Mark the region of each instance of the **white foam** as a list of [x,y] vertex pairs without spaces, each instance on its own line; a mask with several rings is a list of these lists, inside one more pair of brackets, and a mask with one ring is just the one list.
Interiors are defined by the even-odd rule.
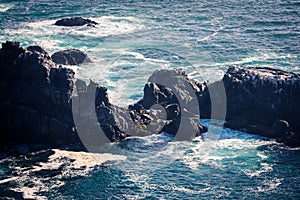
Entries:
[[14,5],[15,4],[9,3],[2,3],[4,4],[0,4],[0,12],[5,12],[12,8]]
[[3,184],[8,182],[13,181],[19,178],[15,177],[10,177],[12,178],[8,178],[6,179],[0,180],[0,184]]
[[58,26],[54,25],[56,20],[46,20],[21,24],[18,29],[8,29],[4,30],[4,34],[10,39],[18,40],[19,41],[24,37],[32,40],[35,44],[40,45],[51,52],[63,49],[59,46],[67,46],[72,47],[72,43],[78,43],[76,37],[80,37],[84,39],[89,39],[105,37],[132,33],[141,30],[145,28],[142,21],[132,17],[125,17],[105,16],[100,17],[91,19],[95,21],[99,24],[94,27],[78,26],[80,27],[68,27]]
[[[143,87],[147,82],[148,78],[150,77],[154,70],[163,68],[169,66],[169,62],[161,59],[147,58],[142,54],[132,51],[128,49],[110,49],[115,54],[119,56],[110,63],[101,67],[101,71],[108,72],[105,79],[108,85],[115,88],[112,90],[108,90],[109,95],[112,103],[119,106],[125,107],[135,102],[137,100],[130,97],[140,95],[142,96]],[[104,78],[103,73],[97,78],[99,79],[100,77]],[[113,80],[113,76],[119,79],[117,80]]]
[[261,152],[258,152],[257,155],[258,156],[262,159],[263,159],[263,160],[268,158],[268,156],[267,156]]
[[255,171],[247,170],[244,171],[246,175],[250,177],[250,178],[254,177],[258,177],[261,176],[262,173],[270,172],[274,171],[273,170],[272,166],[266,163],[260,163],[261,167],[259,170],[253,170]]
[[217,81],[222,79],[224,75],[224,70],[216,68],[203,68],[199,67],[201,68],[197,68],[198,74],[201,74],[201,78],[200,79],[198,78],[199,81],[207,81],[209,80],[210,82]]
[[274,66],[273,61],[279,62],[278,61],[278,59],[283,59],[281,60],[288,59],[296,59],[297,57],[296,55],[288,54],[279,54],[274,52],[270,52],[266,51],[267,52],[256,52],[251,55],[240,60],[230,62],[214,63],[213,62],[213,66],[219,66],[238,65],[246,65],[255,62],[270,62],[272,63],[271,67],[274,67],[272,68],[276,67],[276,63],[275,66]]
[[175,186],[172,188],[174,191],[185,192],[183,193],[194,194],[200,194],[206,192],[206,191],[211,189],[211,187],[208,187],[196,190],[189,189],[181,186]]
[[280,185],[281,185],[281,180],[282,182],[283,178],[275,178],[273,179],[268,179],[264,181],[263,180],[262,186],[258,186],[257,189],[258,192],[268,192],[275,189]]
[[209,128],[209,133],[203,134],[204,142],[200,141],[195,144],[197,145],[189,147],[188,153],[183,157],[183,161],[187,167],[193,170],[197,170],[199,166],[203,164],[210,165],[217,168],[222,168],[224,159],[234,163],[239,156],[243,156],[251,158],[256,155],[256,162],[257,160],[261,163],[262,167],[257,170],[255,169],[247,163],[238,163],[234,164],[234,169],[241,173],[246,173],[249,177],[258,176],[262,173],[272,171],[272,166],[266,165],[263,161],[269,157],[262,152],[257,151],[257,147],[276,143],[276,141],[272,140],[265,141],[256,136],[251,135],[237,131],[230,130],[230,133],[228,133],[229,130],[225,129],[221,132],[218,133],[218,129],[215,125],[211,124]]
[[219,161],[225,158],[218,155],[211,151],[215,151],[213,149],[216,144],[216,141],[204,141],[206,142],[199,141],[201,142],[197,142],[194,146],[191,146],[188,150],[188,154],[187,152],[185,156],[183,156],[183,163],[188,167],[193,170],[197,170],[200,164],[208,164],[212,165],[216,167],[220,167],[217,161]]
[[[47,162],[40,162],[30,168],[22,168],[20,167],[16,168],[18,176],[0,181],[0,184],[5,183],[10,181],[14,181],[18,184],[16,188],[9,188],[17,192],[22,192],[25,199],[48,199],[43,196],[37,195],[38,192],[46,192],[50,189],[57,188],[62,186],[66,183],[60,179],[67,177],[86,176],[95,166],[99,166],[107,161],[121,161],[126,159],[125,156],[106,153],[101,154],[97,153],[79,152],[67,151],[63,150],[53,149],[54,154],[50,155]],[[59,170],[60,172],[54,177],[43,177],[43,181],[38,177],[34,177],[32,174],[44,170]],[[29,181],[31,187],[27,187]]]
[[80,152],[66,151],[62,150],[54,149],[55,154],[51,155],[47,164],[58,159],[60,159],[66,157],[69,159],[75,160],[72,162],[72,166],[78,168],[84,167],[89,168],[102,164],[107,161],[111,161],[116,160],[114,161],[121,160],[125,160],[126,158],[125,156],[117,155],[106,153],[99,154],[99,153]]
[[206,41],[213,37],[215,37],[220,31],[224,29],[224,28],[222,25],[220,28],[216,30],[211,34],[202,38],[197,39],[198,42]]

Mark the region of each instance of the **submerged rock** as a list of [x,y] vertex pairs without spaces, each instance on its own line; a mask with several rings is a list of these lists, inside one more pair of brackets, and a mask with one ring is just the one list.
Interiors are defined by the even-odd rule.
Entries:
[[69,18],[64,18],[56,21],[55,24],[55,25],[60,26],[81,26],[85,25],[92,26],[99,24],[98,23],[89,19],[87,19],[80,17],[73,17]]
[[58,64],[69,65],[76,65],[81,64],[85,62],[91,62],[90,58],[86,54],[81,51],[77,49],[67,49],[69,50],[64,50],[54,53],[51,57],[54,62]]

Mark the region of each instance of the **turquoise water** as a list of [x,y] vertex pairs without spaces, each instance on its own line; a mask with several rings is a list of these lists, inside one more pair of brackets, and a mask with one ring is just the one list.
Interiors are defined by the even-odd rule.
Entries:
[[[86,52],[94,63],[73,67],[77,77],[86,80],[93,79],[109,88],[109,94],[114,104],[124,106],[135,101],[141,97],[144,84],[155,69],[170,68],[184,68],[190,76],[200,81],[208,80],[213,81],[220,79],[230,64],[250,66],[266,66],[300,73],[300,11],[300,3],[296,1],[236,1],[224,2],[219,0],[203,1],[130,1],[122,3],[118,1],[40,1],[0,1],[0,41],[13,40],[20,41],[23,46],[40,45],[51,54],[56,51],[68,48],[78,48]],[[98,155],[59,151],[45,151],[18,157],[11,157],[0,160],[0,196],[12,196],[16,198],[67,199],[178,199],[198,199],[203,198],[216,199],[239,198],[250,199],[300,199],[300,149],[291,149],[275,142],[264,138],[222,128],[212,123],[207,134],[193,141],[175,142],[167,135],[136,138],[116,144],[109,144],[103,150],[106,154]],[[79,16],[91,18],[100,24],[94,28],[80,27],[74,28],[53,26],[56,19],[73,16]],[[26,154],[27,146],[21,146],[18,150]],[[203,120],[204,125],[210,123]]]

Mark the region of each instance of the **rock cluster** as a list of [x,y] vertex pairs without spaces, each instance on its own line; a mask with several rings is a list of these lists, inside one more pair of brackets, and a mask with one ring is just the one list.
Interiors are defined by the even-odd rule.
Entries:
[[[0,50],[0,134],[1,142],[15,142],[60,145],[80,144],[81,140],[86,145],[95,146],[99,145],[99,130],[103,131],[102,140],[113,141],[119,141],[131,135],[147,135],[164,131],[177,136],[178,132],[191,133],[194,137],[208,130],[199,124],[199,118],[226,119],[226,127],[272,138],[293,147],[300,146],[300,75],[270,68],[258,68],[230,66],[222,80],[212,83],[200,83],[187,77],[182,70],[165,70],[155,71],[144,88],[144,95],[142,99],[127,108],[121,108],[110,103],[106,88],[92,81],[87,85],[81,80],[75,80],[73,70],[57,65],[44,49],[38,46],[31,46],[26,49],[22,48],[17,42],[5,42]],[[163,77],[170,82],[159,82]]]

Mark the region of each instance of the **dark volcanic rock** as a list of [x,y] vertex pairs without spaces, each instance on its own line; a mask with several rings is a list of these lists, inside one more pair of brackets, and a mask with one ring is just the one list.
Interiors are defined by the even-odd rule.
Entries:
[[[142,99],[127,109],[116,106],[110,103],[107,93],[107,89],[91,81],[87,86],[84,81],[78,80],[74,84],[74,72],[70,69],[59,67],[52,60],[45,50],[38,46],[32,46],[24,49],[16,42],[5,42],[0,50],[0,142],[9,142],[33,143],[54,145],[66,145],[81,144],[81,140],[86,145],[98,148],[99,142],[112,141],[119,141],[131,135],[147,135],[164,131],[177,136],[177,132],[192,133],[197,136],[208,130],[199,124],[199,117],[206,118],[222,119],[222,113],[212,111],[226,109],[226,127],[277,139],[279,141],[293,147],[300,146],[300,75],[270,68],[230,67],[221,81],[202,84],[187,77],[182,70],[165,70],[155,71],[144,88],[144,95]],[[226,98],[221,94],[226,91]],[[160,84],[159,79],[163,81],[169,80]]]
[[1,142],[14,142],[48,144],[56,145],[65,144],[72,144],[80,142],[74,129],[74,125],[72,117],[71,106],[71,98],[73,87],[74,72],[72,70],[58,67],[45,52],[41,48],[31,47],[26,51],[15,42],[7,42],[2,44],[2,49],[0,49],[0,86],[0,108],[1,112],[0,119],[0,126]]
[[[116,107],[110,104],[107,93],[107,89],[105,87],[99,86],[98,86],[96,90],[95,101],[96,111],[98,120],[102,129],[110,141],[119,141],[123,139],[129,135],[123,130],[120,129],[122,129],[117,123],[115,118],[119,116],[114,116],[111,111],[116,108]],[[127,112],[124,109],[123,112]],[[122,114],[118,113],[118,115]],[[118,111],[121,112],[121,110]]]
[[[88,86],[82,80],[76,80],[76,93],[73,97],[72,101],[73,105],[73,114],[79,136],[89,150],[93,151],[94,147],[98,147],[107,141],[114,142],[122,140],[132,134],[139,135],[148,135],[154,133],[141,126],[137,126],[137,123],[141,123],[142,120],[149,119],[145,112],[142,119],[139,114],[134,116],[139,119],[135,122],[131,118],[130,114],[127,109],[112,105],[109,100],[107,93],[107,89],[92,81],[91,80]],[[91,114],[95,111],[95,115]]]
[[60,26],[81,26],[85,25],[92,26],[99,24],[98,23],[89,19],[87,19],[80,17],[74,17],[70,18],[64,18],[56,21],[55,24],[55,25]]
[[112,113],[113,105],[111,105],[107,96],[107,89],[92,81],[91,80],[88,86],[83,80],[77,80],[75,84],[76,92],[74,93],[72,101],[73,107],[72,109],[77,131],[81,139],[89,150],[93,152],[93,147],[98,147],[104,143],[111,141],[111,142],[118,141],[124,139],[127,135],[121,130],[116,121],[115,117]]
[[[188,135],[185,131],[194,133],[193,137],[198,136],[203,132],[207,131],[207,129],[199,124],[199,116],[188,113],[186,113],[182,117],[179,103],[173,91],[169,88],[150,82],[145,85],[143,99],[133,105],[129,105],[129,113],[127,109],[118,107],[110,103],[107,93],[107,89],[91,81],[87,87],[84,82],[77,80],[76,85],[77,94],[73,99],[73,108],[78,106],[78,109],[73,110],[74,118],[77,125],[77,129],[81,138],[90,148],[94,146],[99,146],[101,140],[105,140],[100,133],[104,133],[110,142],[119,141],[131,135],[143,136],[158,133],[165,131],[171,134],[176,135],[180,125],[184,124],[185,129],[181,130],[184,134]],[[164,72],[168,72],[166,74],[177,76],[182,79],[175,79],[174,85],[178,86],[183,79],[188,82],[184,73],[179,70],[170,70],[165,71],[157,71],[153,74]],[[93,112],[94,108],[96,111],[96,120],[89,113]],[[98,129],[96,123],[100,124],[101,130],[97,131],[94,130]],[[152,107],[158,104],[162,107]],[[84,135],[87,131],[89,135]],[[182,87],[183,93],[186,92]],[[90,92],[92,91],[96,91],[96,93]],[[195,95],[195,99],[197,102],[197,98]],[[186,137],[182,136],[181,139]],[[82,112],[83,110],[87,113]]]
[[231,66],[224,76],[223,81],[225,86],[227,98],[227,107],[226,126],[231,128],[244,130],[251,133],[273,138],[284,138],[299,137],[300,129],[300,78],[299,74],[291,73],[279,70],[268,68],[262,68],[240,67]]
[[91,61],[87,55],[81,51],[77,49],[67,49],[69,50],[65,50],[54,53],[51,57],[54,62],[58,64],[69,65],[76,65],[81,64],[85,62],[91,62]]
[[43,54],[48,54],[42,47],[38,46],[31,46],[27,47],[27,50],[33,52],[35,51],[40,53]]
[[[202,133],[207,131],[207,129],[199,124],[200,115],[196,113],[199,112],[191,113],[194,108],[193,108],[186,112],[189,103],[188,102],[187,106],[183,105],[187,98],[189,98],[189,102],[193,101],[193,97],[189,95],[189,91],[187,85],[191,87],[192,93],[202,90],[197,87],[202,88],[202,84],[194,80],[188,78],[184,71],[177,69],[173,70],[163,70],[155,71],[149,79],[151,81],[157,78],[167,80],[165,83],[165,86],[151,82],[147,83],[144,88],[144,94],[143,98],[132,107],[139,107],[147,109],[150,109],[152,105],[158,104],[162,106],[166,111],[167,116],[166,120],[168,120],[165,125],[161,131],[167,132],[173,135],[183,132],[192,132],[194,136],[198,136]],[[183,116],[182,113],[181,106],[185,106]],[[194,101],[198,102],[197,100],[197,96],[194,96]],[[178,89],[177,94],[173,93]],[[135,116],[139,115],[135,111]],[[188,85],[181,84],[184,82]],[[177,99],[180,98],[181,102]],[[181,127],[185,127],[184,129]],[[185,137],[181,137],[182,139]]]

